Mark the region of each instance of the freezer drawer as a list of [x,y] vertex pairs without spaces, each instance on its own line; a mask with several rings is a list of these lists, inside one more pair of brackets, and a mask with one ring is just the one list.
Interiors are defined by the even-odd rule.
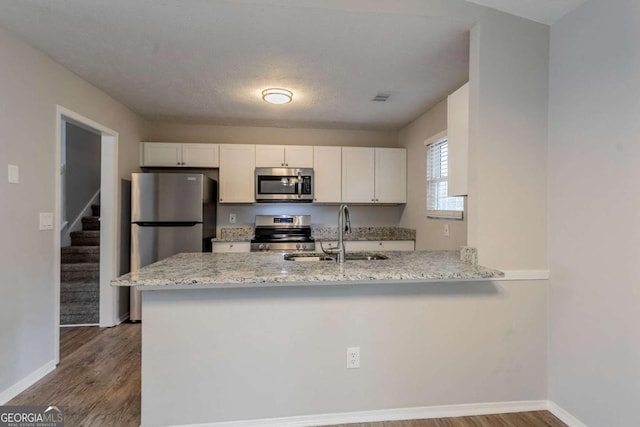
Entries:
[[200,174],[141,173],[133,173],[132,178],[132,222],[203,222],[203,204],[210,203],[209,198],[210,189],[205,187],[204,176]]

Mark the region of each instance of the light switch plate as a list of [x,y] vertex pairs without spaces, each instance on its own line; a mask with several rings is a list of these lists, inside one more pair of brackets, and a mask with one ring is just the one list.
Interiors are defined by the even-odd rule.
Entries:
[[13,165],[9,164],[8,167],[8,183],[13,184],[18,184],[19,182],[19,168],[17,165]]
[[42,213],[42,211],[39,215],[39,230],[52,230],[53,228],[53,220],[54,216],[52,212],[48,212]]

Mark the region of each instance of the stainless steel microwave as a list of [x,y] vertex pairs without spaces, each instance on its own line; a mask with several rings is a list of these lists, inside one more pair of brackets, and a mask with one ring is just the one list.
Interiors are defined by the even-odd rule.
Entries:
[[313,202],[314,176],[312,168],[255,168],[255,198],[257,202]]

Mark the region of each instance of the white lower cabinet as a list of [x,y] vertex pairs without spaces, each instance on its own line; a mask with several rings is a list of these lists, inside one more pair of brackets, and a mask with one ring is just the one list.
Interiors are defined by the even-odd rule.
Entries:
[[[401,241],[345,241],[345,249],[349,252],[364,252],[387,251],[415,251],[415,241],[411,240],[403,240]],[[333,248],[337,247],[338,241],[324,241],[323,245],[325,249],[330,247]],[[319,241],[316,246],[316,250],[321,250]]]
[[246,241],[238,242],[223,242],[214,241],[212,244],[212,253],[221,253],[244,252],[250,252],[250,242],[244,242]]

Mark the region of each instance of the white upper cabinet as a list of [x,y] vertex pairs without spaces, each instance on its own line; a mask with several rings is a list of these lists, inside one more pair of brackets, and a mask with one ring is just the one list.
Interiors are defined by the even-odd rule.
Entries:
[[220,167],[219,171],[220,203],[255,203],[255,145],[235,144],[220,144]]
[[178,143],[142,143],[141,158],[141,166],[165,166],[180,167],[182,163],[182,144]]
[[313,167],[313,146],[293,146],[271,145],[256,145],[256,167],[301,167],[309,168]]
[[406,203],[406,189],[407,185],[406,168],[407,160],[406,153],[406,149],[386,148],[375,148],[375,201],[378,203]]
[[342,180],[341,167],[342,147],[320,146],[314,146],[313,151],[314,187],[314,202],[321,203],[340,203],[342,199],[341,196],[341,184]]
[[218,144],[203,144],[161,143],[141,143],[141,166],[146,167],[191,167],[214,168],[219,167],[219,148]]
[[448,127],[447,131],[448,139],[448,196],[464,196],[468,194],[468,160],[469,138],[469,82],[448,97],[447,104],[447,117]]
[[219,167],[219,144],[196,144],[190,143],[188,144],[182,144],[182,161],[183,166],[196,167]]
[[363,147],[342,147],[342,201],[350,203],[375,203],[375,148]]
[[406,150],[401,148],[342,147],[342,201],[350,203],[406,203]]

